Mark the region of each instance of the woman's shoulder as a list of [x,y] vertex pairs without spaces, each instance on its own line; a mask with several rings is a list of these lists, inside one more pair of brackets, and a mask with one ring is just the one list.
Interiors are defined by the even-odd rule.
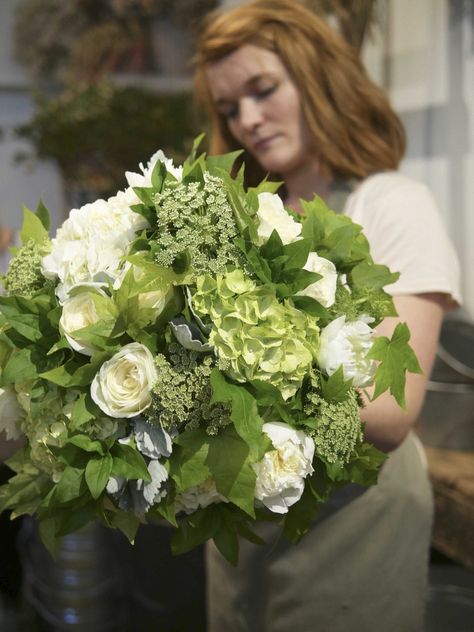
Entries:
[[372,174],[362,180],[354,190],[355,194],[363,195],[365,198],[372,196],[376,199],[383,198],[387,198],[387,196],[400,195],[404,196],[409,195],[427,195],[432,197],[430,190],[425,184],[405,174],[398,171],[385,171]]
[[387,220],[394,213],[400,222],[404,216],[412,222],[416,216],[425,220],[433,215],[437,216],[439,212],[433,196],[429,188],[426,184],[398,171],[385,171],[372,174],[358,183],[348,200],[346,212],[354,218],[364,216],[368,221],[385,216]]

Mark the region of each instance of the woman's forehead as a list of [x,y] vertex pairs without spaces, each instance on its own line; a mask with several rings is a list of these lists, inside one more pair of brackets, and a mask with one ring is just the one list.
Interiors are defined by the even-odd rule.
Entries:
[[206,70],[207,79],[214,99],[225,98],[229,94],[251,88],[263,77],[270,76],[286,76],[286,70],[277,54],[252,44],[245,44],[221,59],[209,65]]

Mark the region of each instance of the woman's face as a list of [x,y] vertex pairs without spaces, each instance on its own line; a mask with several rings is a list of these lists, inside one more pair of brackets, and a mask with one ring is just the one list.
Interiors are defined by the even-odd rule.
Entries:
[[224,118],[232,135],[259,163],[265,171],[277,173],[284,179],[305,165],[311,156],[310,133],[302,113],[300,96],[295,85],[279,57],[270,51],[250,44],[246,44],[222,59],[209,66],[207,76],[213,101],[218,111]]

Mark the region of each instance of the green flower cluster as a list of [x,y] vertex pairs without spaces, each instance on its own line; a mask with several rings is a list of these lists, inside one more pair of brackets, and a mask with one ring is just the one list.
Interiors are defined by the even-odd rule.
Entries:
[[319,343],[319,328],[314,318],[298,310],[289,301],[279,302],[270,286],[258,286],[251,280],[245,277],[242,271],[237,269],[215,279],[208,276],[199,277],[196,282],[197,288],[193,298],[193,306],[199,315],[209,315],[213,324],[208,341],[215,347],[221,367],[229,376],[240,382],[259,380],[271,382],[279,389],[285,400],[295,394],[312,366]]
[[374,317],[376,323],[380,322],[383,318],[389,315],[393,315],[392,306],[393,299],[390,295],[379,289],[366,288],[357,286],[352,287],[350,292],[344,285],[338,284],[336,291],[335,302],[329,310],[333,319],[345,314],[347,322],[357,320],[362,314],[369,314]]
[[226,265],[231,264],[241,267],[243,263],[243,255],[233,242],[239,233],[235,223],[232,209],[227,199],[226,190],[220,178],[204,173],[204,184],[197,182],[186,183],[178,182],[168,182],[162,192],[156,195],[155,202],[157,217],[157,233],[152,242],[155,260],[158,265],[169,267],[184,254],[190,258],[190,265],[196,275],[209,274],[214,275],[224,272]]
[[363,439],[362,428],[359,411],[360,403],[357,392],[353,389],[349,390],[347,399],[343,401],[327,401],[321,395],[319,374],[315,372],[311,378],[311,387],[307,393],[304,408],[305,414],[317,420],[317,427],[308,431],[314,440],[318,456],[328,463],[342,466],[350,461],[356,447]]
[[41,272],[41,262],[44,252],[37,242],[31,239],[19,249],[15,257],[11,260],[6,274],[4,278],[4,285],[6,292],[10,295],[17,295],[29,298],[38,290],[45,286],[46,281]]
[[231,409],[229,405],[218,403],[210,404],[212,393],[210,381],[211,371],[215,363],[211,356],[199,354],[185,349],[178,344],[173,343],[169,347],[170,356],[169,361],[163,354],[158,354],[155,361],[158,369],[158,379],[153,389],[151,406],[144,413],[150,423],[161,423],[164,429],[171,433],[204,426],[208,434],[216,436],[221,428],[229,424]]

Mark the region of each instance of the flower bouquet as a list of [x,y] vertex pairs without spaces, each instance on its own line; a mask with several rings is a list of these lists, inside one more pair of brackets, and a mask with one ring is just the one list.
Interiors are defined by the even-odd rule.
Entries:
[[128,189],[73,210],[53,239],[48,238],[49,216],[41,202],[35,214],[27,209],[21,234],[23,245],[15,252],[4,280],[5,295],[0,297],[0,427],[10,439],[24,434],[25,444],[7,463],[15,473],[0,489],[0,510],[10,510],[12,515],[35,514],[44,542],[52,551],[58,538],[96,520],[124,532],[132,542],[140,524],[162,518],[176,527],[172,548],[181,553],[211,538],[228,561],[237,562],[239,536],[260,542],[252,527],[259,520],[278,520],[288,538],[298,542],[333,489],[350,482],[373,485],[385,456],[364,440],[360,418],[361,390],[375,382],[373,398],[388,389],[403,407],[405,370],[419,371],[405,323],[398,325],[391,339],[374,336],[374,328],[384,317],[395,314],[392,298],[382,289],[398,276],[373,261],[360,226],[328,209],[319,197],[304,203],[302,217],[286,210],[276,192],[278,185],[268,181],[245,191],[242,172],[230,176],[238,152],[216,157],[197,155],[198,140],[189,158],[178,168],[159,151],[139,173],[127,173]]

